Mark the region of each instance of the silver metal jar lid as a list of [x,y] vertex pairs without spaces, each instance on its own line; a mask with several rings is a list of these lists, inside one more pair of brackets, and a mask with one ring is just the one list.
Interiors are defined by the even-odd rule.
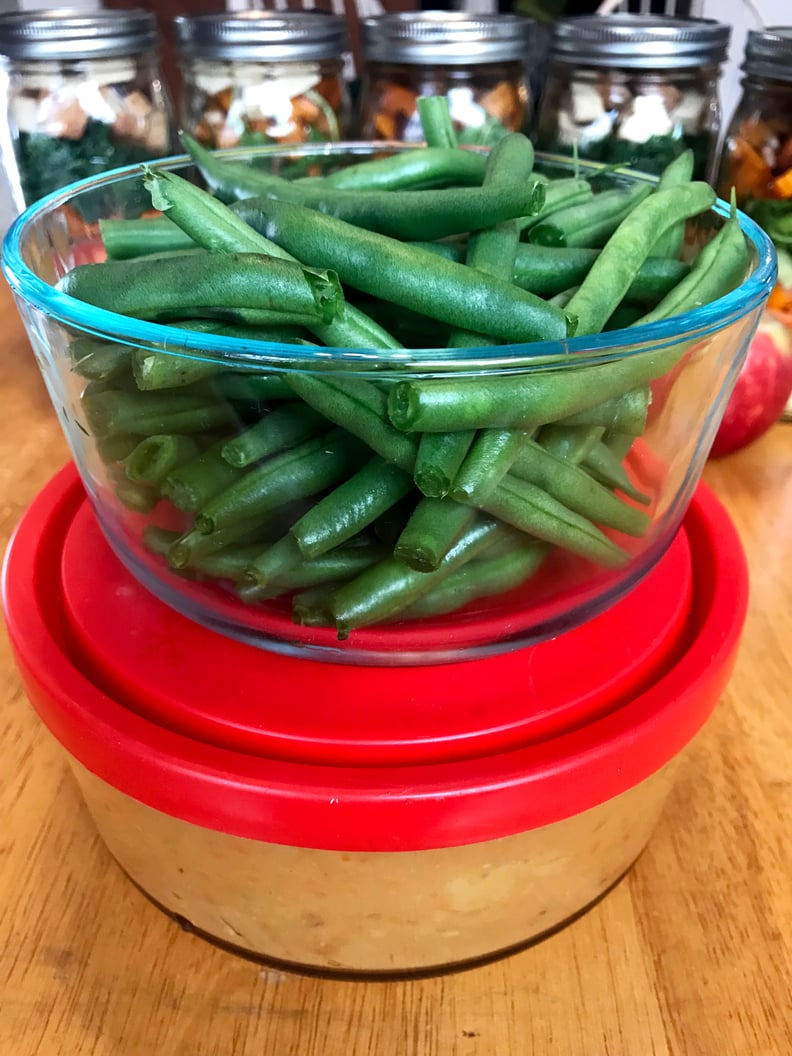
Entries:
[[745,53],[745,60],[741,68],[749,75],[763,76],[773,79],[792,82],[792,27],[772,26],[760,31],[756,30],[748,32]]
[[361,47],[364,60],[431,65],[464,65],[503,61],[526,60],[534,24],[532,20],[513,15],[475,15],[462,12],[434,11],[409,11],[362,19],[361,25]]
[[53,60],[99,59],[132,54],[155,49],[158,43],[156,19],[152,13],[140,10],[105,10],[85,11],[73,9],[55,9],[0,15],[0,56],[10,59]]
[[285,12],[249,10],[231,14],[180,16],[174,20],[177,45],[183,56],[193,58],[265,61],[340,58],[347,45],[344,19],[320,12]]
[[607,16],[590,16],[561,20],[556,24],[551,56],[560,62],[633,68],[668,69],[687,68],[707,64],[719,64],[727,59],[731,27],[710,19],[688,19],[657,16],[619,14]]

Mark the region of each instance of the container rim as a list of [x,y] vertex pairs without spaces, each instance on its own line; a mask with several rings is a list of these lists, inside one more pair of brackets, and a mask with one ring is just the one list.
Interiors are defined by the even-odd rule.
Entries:
[[[433,348],[413,349],[329,348],[249,340],[186,331],[164,324],[135,319],[84,303],[61,292],[36,275],[25,262],[22,250],[29,229],[44,215],[69,204],[76,195],[136,177],[143,171],[139,162],[70,184],[32,204],[17,218],[4,239],[2,249],[2,271],[15,296],[60,323],[109,340],[184,356],[214,356],[222,365],[271,370],[307,369],[407,370],[472,371],[542,367],[574,355],[577,367],[584,356],[586,363],[606,361],[679,343],[683,340],[698,341],[748,315],[767,299],[777,277],[777,261],[772,241],[750,217],[738,210],[740,226],[756,253],[756,266],[743,283],[729,294],[699,308],[654,323],[558,341],[501,344],[462,349]],[[414,143],[342,141],[318,146],[314,143],[230,149],[218,153],[230,159],[268,156],[301,157],[364,153],[372,149],[398,151],[415,149]],[[656,177],[623,168],[614,168],[593,162],[577,161],[576,170],[594,176],[605,171],[655,184]],[[191,164],[190,155],[180,154],[145,163],[151,168],[168,170]],[[536,152],[537,162],[569,168],[573,163],[569,157]],[[711,211],[717,216],[728,217],[731,206],[719,198]]]

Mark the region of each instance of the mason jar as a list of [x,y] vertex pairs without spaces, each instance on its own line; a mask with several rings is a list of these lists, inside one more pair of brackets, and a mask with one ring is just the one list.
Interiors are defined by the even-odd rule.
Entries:
[[695,178],[709,178],[714,164],[721,119],[718,88],[721,66],[727,57],[731,28],[712,20],[621,14],[563,19],[556,24],[547,81],[537,119],[536,142],[541,149],[564,154],[577,150],[580,157],[621,165],[656,174],[685,149],[693,149]]
[[344,78],[345,24],[342,18],[316,11],[250,11],[236,13],[182,16],[175,20],[176,39],[183,82],[181,119],[183,128],[205,145],[216,148],[277,143],[340,140],[348,130],[349,107]]
[[[778,256],[778,279],[767,303],[767,315],[792,329],[792,26],[774,26],[748,33],[743,66],[742,94],[724,138],[716,185],[720,195],[728,199],[733,188],[738,206],[755,219],[773,241]],[[783,415],[792,420],[792,396]],[[767,333],[773,335],[773,323]]]
[[742,95],[725,137],[717,180],[718,191],[727,198],[734,187],[738,205],[756,220],[773,240],[779,259],[779,280],[768,304],[792,326],[792,27],[770,27],[762,31],[748,32],[743,69]]
[[527,64],[536,24],[516,15],[493,15],[440,11],[409,11],[362,19],[361,28],[362,73],[360,131],[363,138],[419,142],[424,138],[415,102],[420,95],[445,95],[461,143],[492,143],[509,131],[524,130],[532,116]]
[[90,11],[58,10],[0,15],[0,84],[6,116],[0,139],[3,165],[17,211],[55,189],[109,169],[166,155],[173,147],[171,108],[158,65],[155,15],[142,11]]

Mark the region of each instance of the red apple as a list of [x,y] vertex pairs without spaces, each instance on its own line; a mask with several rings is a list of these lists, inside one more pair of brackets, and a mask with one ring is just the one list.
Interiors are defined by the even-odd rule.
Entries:
[[767,313],[760,323],[730,399],[710,453],[711,457],[721,457],[746,446],[767,431],[779,418],[792,391],[792,330]]
[[72,252],[73,266],[102,262],[106,260],[106,252],[101,238],[95,238],[91,239],[84,239],[74,243],[72,247]]

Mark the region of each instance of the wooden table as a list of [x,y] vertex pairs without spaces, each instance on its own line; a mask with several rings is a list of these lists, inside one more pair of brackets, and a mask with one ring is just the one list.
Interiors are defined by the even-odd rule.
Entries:
[[[0,672],[0,1056],[441,1056],[788,1056],[792,1049],[792,425],[784,423],[744,452],[707,467],[707,479],[728,506],[746,545],[752,576],[751,607],[736,671],[721,706],[692,749],[658,832],[633,871],[600,905],[570,927],[536,947],[487,967],[422,981],[370,983],[324,981],[272,971],[229,955],[178,929],[129,884],[100,843],[57,747],[24,699],[4,635]],[[67,450],[6,287],[0,293],[3,410],[0,431],[0,527],[4,542],[30,500],[67,456]]]

